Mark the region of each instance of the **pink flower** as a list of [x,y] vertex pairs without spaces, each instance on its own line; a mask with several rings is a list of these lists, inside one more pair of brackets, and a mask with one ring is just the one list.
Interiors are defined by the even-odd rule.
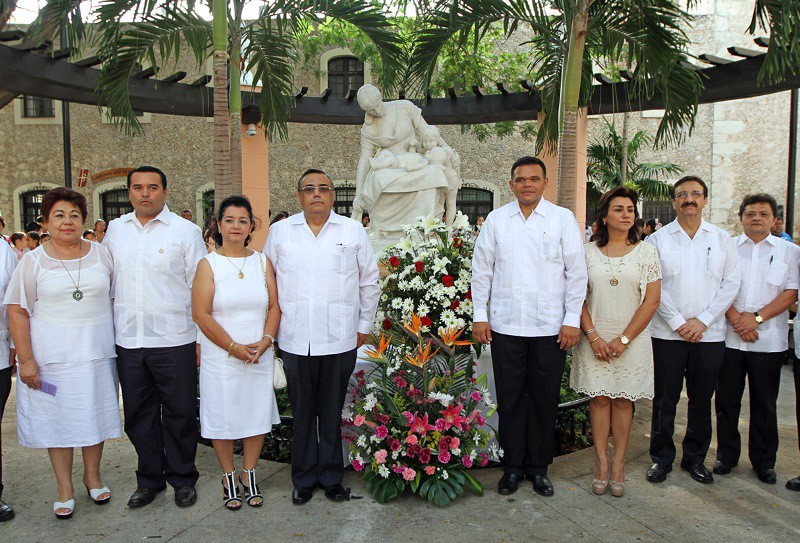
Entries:
[[391,420],[389,416],[385,414],[384,414],[379,413],[375,414],[375,419],[381,424],[388,424]]
[[484,426],[485,422],[485,419],[481,416],[479,415],[476,420],[479,426]]
[[355,471],[363,471],[364,467],[364,465],[360,460],[356,459],[354,459],[352,463],[353,467]]
[[489,460],[488,455],[485,453],[483,453],[481,459],[481,466],[484,467],[488,464]]
[[439,450],[440,451],[445,451],[449,449],[450,447],[451,439],[453,439],[449,436],[444,436],[442,437],[441,437],[438,444]]
[[422,447],[420,445],[416,444],[414,445],[410,445],[407,449],[406,455],[411,458],[412,458],[418,455],[422,451]]
[[402,474],[405,470],[406,469],[403,465],[399,464],[395,464],[392,469],[393,472],[398,474]]
[[414,445],[418,443],[418,440],[416,435],[412,434],[405,438],[405,442],[410,445]]
[[403,479],[407,481],[411,481],[415,479],[416,475],[416,471],[412,469],[407,467],[402,473]]
[[445,450],[446,451],[440,451],[437,457],[440,463],[446,464],[450,461],[451,457],[451,456],[450,452]]
[[462,464],[463,464],[465,468],[470,468],[473,466],[473,462],[469,456],[464,456],[462,459]]
[[424,470],[427,475],[433,475],[435,472],[435,466],[429,465],[424,468]]
[[411,432],[418,434],[422,437],[425,437],[427,432],[435,429],[435,427],[429,424],[428,419],[428,415],[426,412],[422,418],[421,418],[416,415],[414,415],[410,424],[409,424]]
[[445,409],[440,411],[444,419],[447,424],[447,430],[450,426],[454,426],[460,430],[462,429],[461,423],[466,421],[466,417],[459,415],[462,409],[462,405],[453,405],[448,407]]
[[419,453],[418,458],[420,462],[424,464],[428,464],[430,462],[431,458],[431,453],[430,449],[427,448],[423,448]]
[[402,413],[406,419],[407,424],[410,425],[413,420],[413,415],[408,411],[406,411]]
[[402,443],[398,440],[393,438],[390,438],[389,442],[389,446],[392,451],[396,451],[400,449]]
[[385,449],[382,449],[377,452],[376,452],[374,456],[377,464],[384,464],[386,460],[388,453]]
[[379,439],[383,439],[387,437],[388,435],[388,429],[383,425],[379,426],[375,429],[375,434]]
[[403,389],[407,388],[407,383],[402,377],[398,376],[394,378],[394,382],[397,387]]
[[473,401],[480,401],[482,397],[481,393],[478,391],[473,391],[471,396]]
[[460,442],[459,438],[457,437],[452,437],[450,443],[450,448],[454,450],[458,448],[459,448]]
[[436,420],[435,425],[437,430],[441,432],[446,431],[448,428],[447,424],[445,420],[441,418],[440,418]]
[[355,426],[360,426],[364,423],[366,419],[363,415],[359,414],[357,415],[356,415],[353,422]]

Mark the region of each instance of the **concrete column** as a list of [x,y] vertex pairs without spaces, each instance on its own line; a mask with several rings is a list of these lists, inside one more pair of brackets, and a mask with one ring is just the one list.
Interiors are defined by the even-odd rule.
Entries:
[[268,147],[268,141],[260,127],[257,136],[248,137],[243,133],[247,130],[247,125],[241,125],[242,135],[242,187],[244,195],[248,197],[253,207],[254,216],[261,220],[261,227],[253,234],[249,247],[260,251],[263,247],[267,234],[269,219],[269,212],[270,204],[269,200]]
[[[586,109],[582,109],[579,114],[577,140],[578,175],[575,188],[576,192],[575,199],[576,207],[573,211],[582,229],[585,229],[586,214],[587,160],[587,153],[588,117]],[[553,203],[557,202],[558,168],[558,155],[556,149],[545,148],[538,156],[546,165],[549,182],[544,195],[546,199]]]

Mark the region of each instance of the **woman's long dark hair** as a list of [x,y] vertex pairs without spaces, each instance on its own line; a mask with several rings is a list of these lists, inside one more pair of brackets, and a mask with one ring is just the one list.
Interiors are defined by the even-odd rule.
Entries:
[[609,241],[609,237],[608,228],[605,222],[608,214],[611,201],[615,198],[627,198],[632,201],[634,208],[634,220],[628,232],[627,241],[632,245],[636,244],[639,240],[637,233],[637,228],[635,219],[639,218],[638,206],[638,195],[636,191],[624,186],[620,186],[606,192],[600,199],[597,212],[598,229],[594,239],[598,247],[603,247],[607,245]]
[[[251,234],[256,228],[256,224],[254,218],[251,204],[248,198],[242,195],[234,195],[226,198],[221,202],[217,216],[217,229],[214,235],[214,240],[218,246],[223,246],[223,241],[219,226],[221,224],[224,212],[228,207],[239,207],[244,208],[247,210],[251,223]],[[245,240],[245,248],[251,240],[251,236],[249,234]]]

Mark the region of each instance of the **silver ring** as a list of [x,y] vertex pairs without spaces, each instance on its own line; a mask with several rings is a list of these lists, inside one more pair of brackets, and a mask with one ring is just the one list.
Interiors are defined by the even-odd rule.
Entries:
[[611,354],[616,357],[618,355],[616,354],[618,353],[614,352]]

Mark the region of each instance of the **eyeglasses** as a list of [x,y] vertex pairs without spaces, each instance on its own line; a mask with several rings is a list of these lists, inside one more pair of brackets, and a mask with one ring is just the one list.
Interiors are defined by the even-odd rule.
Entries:
[[703,192],[704,191],[694,190],[692,191],[680,191],[675,194],[676,199],[685,199],[690,195],[694,198],[704,198],[705,196]]
[[327,194],[330,192],[335,190],[333,187],[325,185],[319,186],[308,185],[301,188],[300,191],[306,194],[313,194],[314,192],[318,192],[323,195]]

